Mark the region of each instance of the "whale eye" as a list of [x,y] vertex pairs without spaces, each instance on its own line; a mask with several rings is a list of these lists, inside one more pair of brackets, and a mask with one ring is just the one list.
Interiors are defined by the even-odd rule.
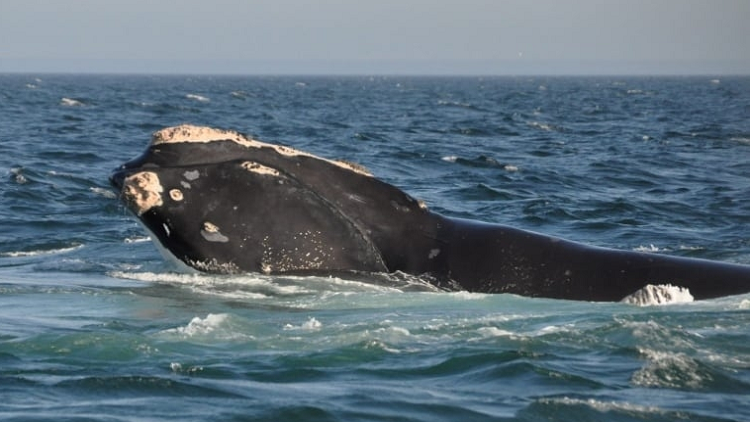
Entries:
[[169,191],[170,198],[175,201],[181,201],[183,200],[183,196],[182,192],[178,189],[173,189]]

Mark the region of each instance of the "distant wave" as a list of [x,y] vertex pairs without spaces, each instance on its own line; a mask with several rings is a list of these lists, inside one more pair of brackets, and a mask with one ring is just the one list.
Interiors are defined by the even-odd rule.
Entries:
[[544,131],[551,132],[561,132],[564,130],[560,127],[550,123],[546,123],[535,121],[529,121],[531,122],[527,122],[527,123],[530,127]]
[[196,94],[194,94],[190,93],[185,95],[186,98],[189,99],[201,102],[208,102],[211,100],[207,97]]
[[79,107],[85,105],[82,101],[71,98],[65,97],[63,97],[60,102],[61,106],[74,107]]
[[475,159],[467,159],[454,155],[451,155],[440,158],[445,162],[462,164],[473,167],[498,167],[510,172],[515,172],[519,171],[519,167],[515,165],[502,163],[491,157],[483,156],[485,155],[480,156]]

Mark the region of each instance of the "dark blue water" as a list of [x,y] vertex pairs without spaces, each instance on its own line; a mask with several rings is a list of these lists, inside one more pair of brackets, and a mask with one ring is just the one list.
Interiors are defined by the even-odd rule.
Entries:
[[143,151],[153,130],[186,122],[238,130],[265,141],[290,145],[322,156],[354,161],[445,214],[508,224],[596,245],[750,264],[750,77],[632,78],[572,78],[248,77],[0,75],[0,420],[83,420],[462,421],[508,420],[519,421],[750,421],[750,295],[654,307],[523,298],[518,296],[404,291],[339,279],[248,275],[231,277],[173,273],[107,185],[109,171]]

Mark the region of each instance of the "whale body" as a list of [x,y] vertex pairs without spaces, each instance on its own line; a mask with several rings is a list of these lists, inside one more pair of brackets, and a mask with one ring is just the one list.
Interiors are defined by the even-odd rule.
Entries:
[[258,272],[268,274],[378,274],[398,272],[419,276],[445,289],[591,301],[618,301],[650,285],[667,284],[687,289],[697,300],[750,292],[750,267],[736,264],[595,247],[507,226],[446,217],[428,210],[425,205],[399,189],[372,176],[361,166],[322,158],[292,148],[261,142],[234,131],[184,125],[156,131],[143,155],[115,169],[110,179],[125,204],[140,220],[158,244],[185,265],[200,271],[219,273]]

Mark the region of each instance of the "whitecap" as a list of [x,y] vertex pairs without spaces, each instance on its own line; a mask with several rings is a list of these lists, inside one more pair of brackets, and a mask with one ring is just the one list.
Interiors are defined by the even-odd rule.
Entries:
[[653,285],[649,284],[636,292],[623,298],[621,302],[638,306],[647,306],[693,302],[694,298],[687,288],[676,286],[670,284],[662,285]]
[[660,252],[667,252],[670,250],[666,248],[660,248],[656,246],[653,244],[649,244],[648,246],[644,246],[642,245],[635,248],[632,250],[639,252],[657,253]]
[[295,284],[287,285],[276,283],[271,277],[258,274],[230,275],[219,275],[193,272],[185,273],[166,272],[164,273],[144,272],[110,271],[107,275],[114,278],[126,279],[150,283],[177,285],[187,288],[196,293],[238,300],[259,300],[266,299],[272,296],[294,296],[310,292],[303,286]]
[[129,237],[124,239],[124,243],[140,243],[152,241],[150,236],[135,236],[133,237]]
[[[253,335],[247,333],[250,327],[246,326],[241,320],[238,320],[230,314],[222,313],[213,314],[209,312],[204,319],[199,316],[193,317],[187,325],[181,326],[160,331],[157,335],[172,336],[176,336],[182,339],[204,342],[227,341],[245,341],[255,339]],[[183,369],[181,365],[176,367],[178,369]]]
[[322,328],[322,323],[315,318],[311,316],[308,320],[299,326],[296,326],[291,324],[287,324],[284,326],[284,330],[295,330],[314,331],[318,330]]
[[208,314],[205,318],[195,317],[185,326],[165,330],[164,333],[175,333],[189,337],[192,337],[200,335],[205,335],[213,332],[226,323],[228,319],[228,314],[222,314]]
[[205,369],[201,366],[192,366],[185,368],[181,363],[177,362],[170,362],[170,369],[175,373],[181,373],[194,374],[202,371]]
[[702,250],[705,248],[698,246],[692,246],[684,245],[680,245],[679,248],[679,250],[684,251],[697,251]]
[[644,367],[634,373],[630,381],[635,385],[643,387],[676,388],[684,388],[699,389],[706,381],[710,381],[711,375],[701,370],[698,362],[683,353],[665,352],[639,348],[639,353],[645,357],[648,362]]
[[99,196],[110,199],[115,199],[117,198],[117,194],[111,190],[109,189],[102,188],[96,187],[92,187],[91,186],[90,191],[98,195]]
[[457,156],[452,155],[450,156],[446,156],[442,157],[442,160],[447,162],[454,163],[458,160],[459,157]]
[[186,94],[185,98],[201,102],[208,102],[211,100],[210,99],[204,96],[199,95],[190,93],[191,94]]
[[45,249],[25,251],[16,251],[4,252],[0,253],[0,257],[10,257],[14,258],[23,257],[31,257],[43,255],[52,255],[68,253],[79,249],[83,247],[83,244],[74,244],[67,247],[49,249]]
[[486,338],[499,337],[512,337],[516,335],[515,333],[495,327],[481,327],[476,330],[479,334]]
[[60,104],[64,106],[73,107],[83,106],[85,104],[84,103],[78,100],[66,97],[62,97]]
[[538,401],[543,404],[557,404],[569,406],[585,406],[602,413],[617,411],[631,413],[654,414],[666,413],[658,407],[638,405],[625,402],[608,401],[604,401],[593,399],[583,399],[564,397],[556,398],[542,398]]
[[544,123],[536,121],[530,121],[532,122],[527,122],[528,125],[534,128],[549,132],[553,131],[557,131],[558,129],[557,127],[553,125],[548,123]]
[[454,298],[464,300],[479,300],[487,298],[489,294],[483,293],[478,293],[466,291],[461,291],[446,293],[446,295],[449,295]]

